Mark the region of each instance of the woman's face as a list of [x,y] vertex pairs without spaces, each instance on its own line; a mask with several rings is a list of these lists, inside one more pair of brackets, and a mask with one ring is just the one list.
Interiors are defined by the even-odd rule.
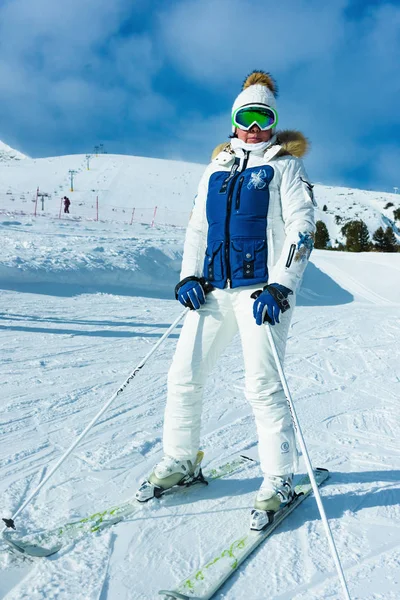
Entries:
[[272,136],[272,130],[270,129],[263,132],[258,126],[254,124],[250,130],[246,131],[236,128],[236,133],[238,138],[246,143],[253,144],[264,142],[268,141]]

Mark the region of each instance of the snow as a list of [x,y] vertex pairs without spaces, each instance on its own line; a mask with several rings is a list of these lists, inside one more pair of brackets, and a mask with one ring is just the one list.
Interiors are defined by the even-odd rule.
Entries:
[[[100,154],[96,155],[75,155],[18,161],[0,162],[0,214],[32,216],[35,211],[37,190],[47,196],[37,198],[36,216],[65,219],[62,209],[62,199],[66,194],[71,201],[69,221],[74,219],[128,224],[132,222],[152,224],[156,207],[155,223],[185,227],[190,213],[198,182],[204,169],[202,165],[141,157]],[[345,241],[340,230],[346,222],[353,219],[362,219],[368,227],[371,237],[377,228],[391,226],[400,242],[400,223],[394,220],[394,210],[400,207],[400,195],[316,184],[314,190],[317,203],[316,218],[326,223],[332,245]],[[70,171],[73,171],[73,193],[70,187],[71,181]],[[2,148],[0,142],[0,158]]]
[[[67,216],[60,210],[64,195],[70,198],[71,202],[69,219],[98,220],[124,223],[137,222],[152,224],[155,206],[157,207],[156,222],[183,226],[187,223],[198,182],[204,168],[202,165],[138,157],[102,154],[89,157],[89,163],[85,155],[76,155],[27,160],[0,165],[0,214],[19,214],[26,216],[34,214],[37,191],[47,195],[37,201],[36,214],[44,217],[63,218]],[[73,171],[73,191],[71,191],[71,171]],[[96,200],[99,206],[97,215]]]
[[0,162],[16,161],[27,158],[24,154],[12,148],[8,145],[1,141],[0,142]]
[[[392,228],[399,242],[400,236],[399,222],[394,220],[394,210],[400,207],[400,196],[396,194],[356,189],[316,185],[314,191],[318,206],[316,210],[316,219],[324,222],[328,229],[331,245],[336,247],[338,242],[345,243],[345,239],[341,232],[342,227],[350,220],[362,220],[367,226],[371,239],[376,230],[381,227],[385,230],[388,226]],[[323,210],[326,205],[327,211]]]
[[[85,170],[84,156],[26,160],[1,167],[0,264],[1,429],[0,466],[1,516],[10,517],[182,310],[173,297],[183,248],[184,228],[201,171],[201,165],[106,155],[92,158],[90,171]],[[400,596],[400,514],[399,321],[400,254],[353,254],[314,250],[291,326],[285,369],[313,464],[330,469],[331,477],[320,491],[354,600],[397,600]],[[25,559],[0,545],[0,597],[9,600],[63,599],[68,600],[148,600],[157,598],[160,588],[171,588],[217,552],[231,533],[246,527],[255,492],[262,478],[257,464],[185,495],[166,496],[124,522],[69,546],[49,559]],[[17,520],[20,532],[55,526],[128,500],[162,454],[162,423],[166,391],[166,376],[179,331],[179,326]],[[234,600],[339,600],[342,596],[314,498],[308,499],[228,581],[214,598]],[[209,378],[205,392],[202,437],[206,465],[214,466],[241,453],[256,457],[255,426],[243,394],[244,378],[239,339],[234,339]],[[35,218],[32,209],[36,186],[57,193],[53,207]],[[369,192],[350,190],[382,219],[387,195]],[[135,204],[149,211],[144,219],[132,222],[108,207],[127,207]],[[94,221],[87,194],[100,196],[106,218]],[[80,192],[68,193],[68,169],[80,170]],[[71,214],[57,218],[61,196],[72,196]],[[154,205],[164,207],[166,217],[150,226]],[[344,201],[340,190],[329,189],[331,209]]]

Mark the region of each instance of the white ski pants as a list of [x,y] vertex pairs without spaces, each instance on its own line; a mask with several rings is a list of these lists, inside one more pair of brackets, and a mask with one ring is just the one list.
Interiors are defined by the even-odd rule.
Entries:
[[[291,416],[267,336],[266,325],[258,326],[253,317],[253,300],[250,296],[260,285],[231,289],[215,290],[207,296],[206,303],[200,310],[189,312],[184,322],[168,377],[168,391],[164,425],[164,452],[176,458],[193,460],[199,450],[203,388],[207,376],[215,365],[220,355],[238,331],[241,339],[245,370],[245,395],[253,409],[259,440],[259,452],[261,467],[264,474],[282,475],[295,472],[297,467],[297,452]],[[280,323],[271,328],[279,356],[283,362],[292,308],[280,316]],[[289,302],[294,305],[294,298],[290,295]]]

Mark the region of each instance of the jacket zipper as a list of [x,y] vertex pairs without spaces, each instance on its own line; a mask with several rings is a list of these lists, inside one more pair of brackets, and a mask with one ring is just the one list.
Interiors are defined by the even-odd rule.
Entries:
[[244,158],[242,167],[241,172],[243,172],[247,167],[248,162],[250,153],[250,151],[244,151]]
[[241,189],[243,184],[244,176],[242,175],[239,180],[238,185],[236,196],[235,209],[238,210],[239,210],[240,206],[240,197]]
[[[230,186],[228,194],[227,203],[227,212],[225,226],[226,241],[225,244],[225,254],[227,273],[227,284],[230,289],[231,285],[231,267],[229,258],[230,242],[230,222],[233,196],[234,188],[236,180],[240,173],[236,171],[232,177],[230,182]],[[245,154],[242,167],[243,172],[247,167],[250,152],[245,150]]]
[[229,258],[230,240],[230,228],[229,228],[231,212],[233,195],[234,188],[236,179],[238,175],[237,173],[232,179],[230,185],[227,201],[227,211],[225,225],[225,254],[227,274],[227,282],[229,289],[231,286],[231,267]]

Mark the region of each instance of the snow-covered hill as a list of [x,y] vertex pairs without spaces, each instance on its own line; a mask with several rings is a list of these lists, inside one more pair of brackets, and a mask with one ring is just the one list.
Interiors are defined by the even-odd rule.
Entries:
[[[66,195],[72,200],[69,219],[82,219],[110,221],[125,223],[136,222],[151,224],[153,219],[160,224],[186,225],[201,174],[205,166],[189,163],[128,156],[101,154],[97,156],[77,155],[27,160],[0,165],[0,213],[30,215],[34,213],[41,216],[64,217],[62,210],[62,197]],[[400,242],[400,231],[394,222],[393,211],[400,206],[400,195],[394,194],[328,186],[316,184],[314,192],[318,206],[317,219],[324,221],[328,228],[332,244],[343,240],[340,230],[349,219],[362,219],[366,223],[372,236],[378,227],[392,225]],[[72,170],[74,191],[70,192],[71,176]],[[36,201],[38,188],[42,196]]]
[[318,205],[316,213],[316,219],[323,221],[328,229],[332,246],[337,246],[338,242],[344,243],[345,239],[341,233],[341,229],[345,223],[351,220],[361,220],[365,222],[372,238],[373,233],[380,227],[384,229],[391,225],[398,240],[400,241],[400,222],[394,220],[394,210],[400,208],[400,194],[369,191],[358,189],[315,185],[315,194]]
[[0,163],[7,163],[11,161],[19,161],[28,158],[24,154],[12,148],[0,140]]
[[[93,158],[87,172],[84,156],[25,161],[0,168],[2,202],[13,196],[0,218],[0,370],[0,489],[2,518],[11,516],[97,412],[182,310],[173,297],[183,245],[184,229],[177,226],[188,216],[202,166],[106,155]],[[352,600],[397,600],[400,596],[400,422],[399,418],[400,254],[354,254],[313,251],[290,330],[285,369],[313,464],[330,469],[331,477],[321,492],[349,585]],[[0,542],[0,598],[10,600],[156,600],[160,588],[170,588],[207,560],[214,561],[225,548],[230,533],[242,533],[262,475],[257,464],[227,478],[217,480],[184,496],[165,496],[125,522],[69,546],[49,559],[31,560],[14,555]],[[51,527],[101,510],[132,497],[137,486],[160,457],[167,374],[179,331],[179,327],[145,366],[16,522],[19,531]],[[225,584],[214,600],[340,600],[342,596],[314,499],[310,497]],[[243,453],[256,457],[255,425],[244,395],[244,377],[239,338],[234,340],[209,378],[204,399],[202,441],[207,467]],[[129,191],[132,202],[151,211],[161,197],[174,224],[151,223],[146,217],[132,222],[110,208],[125,207]],[[60,196],[68,192],[68,168],[77,170],[77,191],[72,196],[71,214],[58,219]],[[46,218],[33,218],[31,201],[37,186],[58,196],[53,207],[44,196]],[[108,218],[93,221],[85,196],[101,193]],[[351,191],[380,216],[371,192]],[[336,212],[339,194],[320,185],[316,195],[327,189],[326,201]]]
[[[156,207],[156,222],[186,226],[196,191],[197,185],[204,167],[196,164],[128,156],[101,154],[87,159],[85,155],[78,155],[26,160],[22,163],[0,165],[0,212],[4,214],[14,214],[32,215],[36,211],[37,215],[56,218],[65,216],[61,209],[63,195],[67,195],[71,201],[69,220],[82,219],[121,222],[144,222],[150,224],[153,220]],[[73,192],[71,192],[71,170],[73,179]],[[40,194],[36,205],[37,189]]]

